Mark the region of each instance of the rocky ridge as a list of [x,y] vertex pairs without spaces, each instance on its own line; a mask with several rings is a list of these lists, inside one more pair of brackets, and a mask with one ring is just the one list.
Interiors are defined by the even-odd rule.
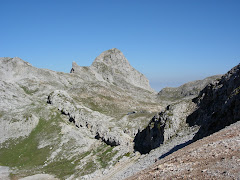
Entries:
[[158,94],[158,95],[160,99],[171,100],[178,100],[184,98],[191,98],[191,99],[199,94],[202,89],[207,85],[214,82],[216,79],[220,79],[222,75],[217,75],[209,77],[208,77],[202,80],[198,80],[187,83],[184,84],[179,87],[174,88],[172,87],[167,87],[162,89]]
[[96,79],[99,81],[104,81],[118,86],[124,88],[128,88],[129,84],[139,87],[146,90],[154,92],[154,90],[150,87],[149,82],[149,81],[144,75],[133,68],[120,50],[113,48],[102,53],[96,58],[90,67],[82,67],[78,66],[74,61],[71,71],[71,73],[76,73],[86,78],[86,80],[90,81]]
[[[183,94],[183,96],[163,99],[152,90],[146,77],[133,68],[121,52],[115,48],[104,52],[94,60],[90,67],[82,67],[73,62],[71,73],[56,72],[49,70],[36,68],[19,58],[1,58],[0,73],[0,95],[1,101],[0,106],[1,110],[0,115],[1,130],[0,143],[0,156],[5,158],[0,159],[0,166],[9,166],[14,178],[20,178],[37,174],[46,173],[62,179],[74,179],[79,177],[83,179],[112,178],[122,179],[131,175],[137,171],[127,172],[124,176],[124,168],[137,167],[136,171],[144,168],[145,163],[136,164],[135,160],[145,161],[143,157],[150,158],[150,165],[158,154],[151,150],[160,146],[161,152],[167,153],[173,145],[178,145],[190,140],[200,125],[194,124],[190,128],[186,122],[186,118],[200,106],[190,99],[196,97],[198,93],[188,93],[194,85],[187,85],[177,88],[177,94]],[[203,87],[209,80],[198,81],[197,88]],[[153,152],[151,156],[141,155],[133,150],[143,153]],[[117,176],[110,172],[114,172],[120,176]],[[215,78],[209,78],[211,82]]]
[[69,96],[67,92],[60,90],[55,90],[55,91],[51,93],[48,97],[48,103],[56,107],[63,114],[68,116],[70,122],[73,122],[78,128],[83,127],[85,127],[89,129],[92,134],[96,139],[100,139],[102,140],[108,145],[114,146],[121,145],[125,144],[126,145],[131,143],[131,137],[126,134],[124,134],[122,130],[118,127],[115,127],[115,124],[111,121],[113,118],[92,110],[86,107],[78,105],[75,104],[73,99]]
[[[43,69],[39,69],[17,57],[13,58],[0,58],[1,63],[0,68],[0,93],[1,103],[0,122],[1,126],[0,137],[0,156],[5,158],[0,158],[0,165],[4,165],[10,167],[12,173],[15,178],[19,178],[44,172],[51,174],[59,178],[73,178],[79,177],[96,172],[95,176],[101,175],[104,170],[113,166],[121,159],[133,153],[133,139],[139,128],[143,129],[148,122],[148,119],[157,111],[162,108],[156,98],[156,94],[150,87],[146,78],[140,73],[133,69],[123,55],[119,50],[114,49],[105,52],[97,58],[98,64],[94,63],[88,68],[78,66],[73,63],[72,73],[64,73]],[[121,63],[125,66],[117,68],[121,71],[127,67],[128,75],[132,75],[130,79],[122,73],[112,75],[115,82],[106,80],[105,75],[109,73],[108,79]],[[98,67],[101,63],[106,64],[105,59],[105,55],[110,57],[108,67],[111,70],[104,72]],[[86,70],[85,76],[83,72],[78,73],[78,68]],[[143,83],[138,82],[138,78],[142,78]],[[95,73],[88,72],[89,68]],[[64,171],[61,170],[64,163]],[[136,84],[132,83],[136,80]]]
[[198,133],[196,134],[195,139],[198,139],[209,135],[220,130],[221,129],[239,120],[240,118],[240,111],[239,113],[240,105],[240,64],[233,68],[220,79],[206,86],[194,100],[193,98],[193,102],[197,104],[197,108],[187,119],[187,121],[191,126],[198,125],[201,127]]
[[180,135],[188,126],[186,123],[186,117],[192,112],[195,107],[195,104],[190,101],[181,101],[181,102],[174,104],[168,105],[164,111],[162,111],[153,117],[146,128],[141,131],[138,132],[134,139],[135,144],[134,145],[134,149],[139,152],[143,154],[149,153],[151,150],[156,148],[173,137],[176,136]]

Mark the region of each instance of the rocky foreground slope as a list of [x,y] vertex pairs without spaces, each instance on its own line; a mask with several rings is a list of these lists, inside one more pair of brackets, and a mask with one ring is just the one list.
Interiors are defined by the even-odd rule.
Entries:
[[[170,92],[163,98],[164,90],[158,94],[149,86],[149,82],[145,76],[133,68],[121,52],[114,48],[99,55],[89,67],[81,67],[74,62],[70,73],[65,73],[36,68],[19,58],[0,58],[0,158],[0,171],[7,171],[13,179],[43,177],[49,177],[59,179],[123,179],[152,164],[155,158],[167,153],[175,146],[185,143],[190,142],[196,131],[200,128],[200,133],[205,135],[208,128],[203,128],[205,124],[200,120],[192,121],[191,116],[201,120],[203,104],[207,104],[209,111],[212,103],[218,95],[204,95],[204,89],[197,98],[199,90],[209,83],[215,81],[219,76],[212,77],[199,81],[188,83]],[[225,75],[225,80],[217,80],[223,83],[213,87],[226,91],[229,98],[218,103],[228,102],[226,106],[216,106],[218,111],[220,107],[226,108],[233,107],[232,103],[238,107],[238,74],[236,80],[232,80],[239,68],[237,66],[229,75]],[[231,80],[235,85],[225,86]],[[209,114],[206,118],[206,122],[211,122]],[[216,92],[225,94],[220,90],[216,90]],[[238,114],[235,119],[231,123],[237,121]],[[212,132],[218,131],[217,127]],[[181,95],[175,97],[175,93]]]
[[148,169],[144,170],[128,179],[131,180],[140,179],[138,180],[161,179],[239,179],[240,175],[240,122],[236,122],[236,123],[229,126],[220,131],[200,140],[197,141],[183,148],[160,160]]

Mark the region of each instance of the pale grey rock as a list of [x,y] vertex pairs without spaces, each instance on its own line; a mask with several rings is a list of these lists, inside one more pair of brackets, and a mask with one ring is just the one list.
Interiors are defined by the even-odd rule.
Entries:
[[217,79],[221,78],[222,75],[217,75],[209,77],[208,77],[202,80],[198,80],[190,82],[184,84],[179,87],[174,88],[172,87],[168,87],[164,88],[158,93],[158,97],[163,100],[167,100],[174,101],[178,100],[182,98],[188,98],[192,99],[192,98],[197,96],[201,90],[209,84],[213,82]]
[[59,180],[59,179],[54,177],[53,175],[45,174],[34,174],[36,175],[29,176],[22,178],[18,179],[21,180]]
[[81,67],[74,63],[71,72],[74,73],[80,74],[82,76],[86,77],[87,80],[91,80],[94,78],[101,81],[105,81],[112,84],[125,88],[126,84],[126,82],[137,87],[139,87],[145,89],[149,91],[154,92],[154,90],[150,87],[148,79],[141,73],[136,70],[130,65],[128,61],[120,50],[113,48],[102,53],[96,58],[90,67]]
[[[161,146],[149,152],[149,154],[144,155],[140,155],[140,153],[136,152],[135,151],[134,156],[129,159],[127,159],[118,164],[119,165],[115,167],[114,166],[112,170],[102,176],[98,177],[99,179],[103,180],[107,179],[116,180],[122,180],[128,178],[128,177],[133,175],[140,171],[141,171],[151,166],[155,163],[156,159],[158,160],[161,157],[165,155],[175,147],[179,146],[179,148],[184,144],[186,143],[193,138],[195,133],[196,133],[197,129],[186,128],[182,133],[182,135],[177,136],[174,138],[170,139]],[[89,179],[93,179],[95,178],[91,178]]]
[[[138,114],[141,118],[136,117],[132,118],[130,116],[122,121],[119,120],[130,111],[138,111],[140,106],[144,111],[157,111],[160,106],[157,101],[155,92],[150,90],[146,90],[145,84],[133,84],[119,75],[111,82],[107,81],[106,76],[99,71],[96,67],[81,67],[73,63],[73,68],[82,73],[66,73],[56,72],[45,69],[39,69],[24,61],[19,58],[0,58],[0,109],[0,125],[1,145],[11,145],[11,138],[16,144],[29,136],[41,121],[41,125],[50,121],[52,130],[48,130],[49,135],[44,133],[46,129],[37,129],[40,131],[39,138],[34,139],[38,149],[48,149],[49,153],[46,153],[46,161],[39,168],[40,173],[43,167],[47,167],[53,163],[64,161],[75,163],[75,158],[78,163],[75,164],[76,172],[70,177],[77,178],[83,168],[93,161],[101,169],[94,171],[97,175],[106,169],[101,168],[100,162],[96,160],[103,152],[99,152],[94,155],[93,151],[100,147],[109,148],[106,144],[114,146],[112,151],[118,151],[112,158],[108,160],[106,168],[110,168],[120,158],[125,154],[133,151],[133,138],[134,134],[123,132],[127,126],[132,128],[135,133],[137,128],[136,124],[140,127],[144,126],[146,120],[142,118],[145,114]],[[131,119],[131,126],[126,122]],[[21,173],[21,171],[15,170],[14,173]],[[136,77],[138,78],[142,76],[137,73]],[[58,111],[62,113],[59,117]],[[78,160],[81,155],[82,159]]]
[[114,123],[111,122],[112,118],[95,111],[93,111],[90,109],[83,106],[77,106],[82,108],[78,109],[73,100],[69,95],[67,92],[60,90],[55,90],[55,91],[51,93],[48,97],[48,103],[54,106],[65,115],[69,116],[69,121],[74,123],[78,128],[85,127],[89,129],[91,133],[95,136],[96,139],[100,139],[104,141],[106,143],[113,146],[120,145],[126,145],[131,143],[132,139],[131,137],[123,133],[123,132],[120,128],[116,127],[115,127]]
[[[0,58],[0,128],[1,142],[7,142],[11,138],[14,140],[20,137],[27,138],[32,131],[38,124],[43,125],[46,123],[53,129],[47,129],[49,135],[45,134],[45,129],[38,129],[41,133],[36,140],[38,149],[46,149],[50,151],[46,155],[46,161],[39,167],[39,173],[43,171],[42,167],[48,167],[51,163],[62,162],[70,163],[75,169],[74,174],[63,177],[66,179],[75,179],[85,174],[81,174],[82,169],[92,163],[94,169],[86,173],[86,179],[97,178],[104,173],[108,177],[112,177],[112,172],[121,172],[122,165],[126,163],[124,168],[130,167],[137,167],[124,170],[128,175],[130,171],[134,172],[152,163],[157,153],[153,156],[142,156],[138,162],[142,164],[138,166],[131,166],[139,159],[138,154],[132,159],[133,144],[133,139],[137,133],[144,130],[155,113],[160,112],[164,113],[155,117],[152,125],[156,121],[164,121],[166,128],[162,131],[164,143],[162,147],[165,153],[170,146],[166,146],[167,142],[171,141],[177,143],[184,142],[176,140],[179,136],[183,137],[188,129],[183,126],[183,120],[190,111],[191,103],[184,100],[180,99],[177,104],[173,104],[174,101],[165,101],[172,105],[165,109],[165,103],[157,96],[156,92],[152,90],[146,77],[134,69],[120,51],[116,49],[112,49],[101,53],[89,67],[82,67],[73,62],[71,73],[66,73],[56,72],[45,69],[39,69],[24,61],[19,58]],[[99,159],[103,152],[116,153],[109,160],[103,169]],[[128,152],[131,152],[131,157],[126,157]],[[187,88],[186,92],[191,90]],[[142,159],[146,157],[143,163]]]
[[101,75],[96,72],[90,67],[85,66],[81,67],[83,66],[78,66],[76,62],[73,62],[72,64],[72,68],[70,72],[71,73],[79,74],[84,80],[85,81],[104,81],[104,80]]
[[[6,115],[1,118],[0,119],[0,144],[4,142],[9,139],[15,139],[21,137],[28,136],[37,125],[39,121],[38,117],[37,117],[33,114],[29,114],[31,115],[25,116],[26,115],[17,116],[9,118],[10,117]],[[0,146],[1,148],[1,144]]]
[[11,171],[10,171],[9,167],[4,166],[0,166],[0,180],[10,180],[10,177],[9,176]]
[[183,101],[181,102],[176,104],[170,105],[166,108],[165,112],[160,113],[159,115],[161,120],[159,121],[165,121],[165,125],[164,132],[163,137],[164,135],[164,142],[165,142],[174,136],[178,134],[182,129],[187,127],[186,120],[187,116],[192,113],[192,112],[195,108],[195,104],[190,101]]
[[75,112],[75,108],[73,104],[73,100],[66,91],[60,90],[57,90],[53,91],[48,97],[47,103],[48,101],[48,103],[53,105],[59,109],[57,110],[60,110],[63,114],[68,115],[73,114]]
[[142,130],[137,133],[134,139],[134,149],[139,152],[145,154],[158,147],[165,142],[166,142],[170,139],[175,136],[178,136],[178,132],[184,131],[184,129],[188,128],[188,126],[186,122],[186,118],[193,112],[195,108],[195,104],[189,100],[183,100],[183,101],[167,106],[165,110],[161,112],[154,116],[145,129]]

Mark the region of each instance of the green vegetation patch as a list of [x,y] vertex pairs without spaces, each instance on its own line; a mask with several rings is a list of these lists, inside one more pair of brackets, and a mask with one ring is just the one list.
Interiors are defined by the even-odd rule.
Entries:
[[75,169],[76,164],[71,160],[63,159],[60,160],[52,162],[45,167],[43,168],[44,172],[48,173],[49,174],[53,174],[59,178],[62,179],[64,179],[64,177],[69,176],[75,173],[76,170]]
[[[45,164],[44,163],[44,162],[49,154],[49,147],[38,149],[39,135],[40,134],[41,134],[43,130],[47,130],[47,128],[45,128],[49,126],[50,121],[45,121],[42,119],[40,119],[39,123],[37,126],[31,133],[27,138],[23,139],[13,140],[9,140],[9,141],[5,143],[9,145],[8,146],[1,149],[0,150],[0,164],[6,166],[14,167],[15,166],[21,168],[36,166]],[[18,140],[18,143],[14,142]],[[46,133],[45,131],[44,134]]]
[[93,161],[92,160],[88,162],[81,168],[81,175],[80,173],[81,176],[92,173],[95,171],[96,171],[97,167],[97,164]]
[[238,87],[232,91],[232,92],[230,96],[230,98],[231,98],[236,95],[240,93],[240,86]]
[[23,86],[20,86],[24,91],[26,94],[31,95],[37,92],[39,89],[31,90],[27,87]]
[[[50,154],[50,147],[48,146],[39,149],[38,146],[40,140],[44,140],[49,138],[60,132],[60,128],[58,125],[54,125],[53,121],[59,121],[60,115],[58,112],[57,115],[52,117],[49,121],[43,120],[45,119],[40,118],[39,122],[35,129],[31,132],[29,136],[25,138],[19,138],[15,140],[11,139],[1,144],[0,155],[0,165],[2,166],[17,167],[18,170],[25,170],[21,174],[31,175],[40,170],[44,164]],[[59,143],[56,139],[54,143]]]
[[109,146],[103,150],[101,154],[99,154],[98,158],[97,156],[97,161],[99,162],[102,168],[106,168],[107,167],[109,163],[112,159],[117,153],[119,151],[114,150],[116,151],[113,150],[114,147]]
[[0,111],[0,118],[4,116],[5,113],[2,111]]
[[131,154],[132,153],[128,152],[124,154],[124,156],[129,157],[130,157]]

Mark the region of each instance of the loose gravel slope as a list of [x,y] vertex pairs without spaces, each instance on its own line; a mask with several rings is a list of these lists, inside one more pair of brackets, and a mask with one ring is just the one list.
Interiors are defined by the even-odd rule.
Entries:
[[160,160],[151,167],[129,178],[129,180],[134,180],[139,179],[143,180],[150,179],[240,179],[240,121],[227,127],[222,130],[207,137],[197,141],[183,148]]

